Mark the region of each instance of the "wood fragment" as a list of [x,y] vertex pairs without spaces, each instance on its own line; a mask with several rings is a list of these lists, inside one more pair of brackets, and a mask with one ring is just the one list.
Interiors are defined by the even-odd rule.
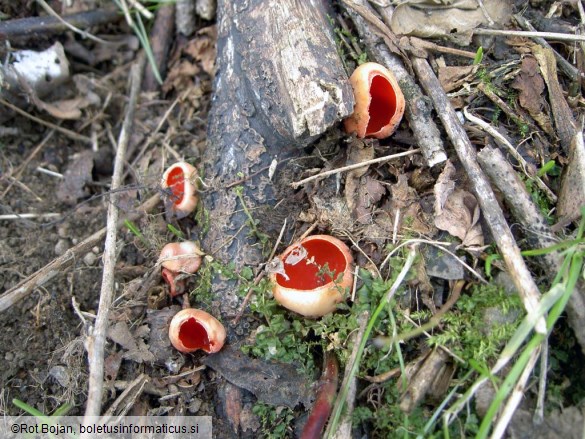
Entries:
[[[93,330],[86,339],[86,348],[88,352],[89,368],[89,385],[85,413],[86,420],[101,413],[104,371],[104,354],[106,339],[106,332],[109,322],[108,318],[110,309],[114,296],[114,275],[117,251],[116,247],[118,222],[118,204],[119,194],[115,192],[111,195],[111,201],[108,206],[105,243],[103,255],[103,263],[102,282],[97,315]],[[129,101],[121,131],[119,136],[112,178],[111,189],[115,191],[121,186],[127,146],[130,139],[134,116],[139,94],[144,64],[144,56],[141,56],[132,67],[130,75],[131,80]]]
[[[158,71],[163,81],[166,75],[167,59],[170,47],[174,37],[175,11],[175,7],[172,3],[164,4],[159,8],[156,14],[156,18],[150,34],[151,47]],[[144,91],[157,91],[160,86],[155,76],[151,66],[149,65],[144,73],[143,88]]]
[[[405,111],[405,116],[409,123],[413,133],[416,143],[420,148],[426,163],[430,167],[444,163],[447,159],[439,131],[433,119],[432,106],[403,64],[402,60],[395,54],[391,52],[378,35],[373,33],[364,18],[352,8],[347,8],[348,13],[354,22],[362,40],[375,59],[389,68],[394,74],[405,97],[406,106]],[[360,1],[352,2],[360,5],[362,11],[368,11],[373,17],[375,12],[368,4]],[[386,26],[386,32],[391,32]],[[384,22],[379,25],[385,27]]]
[[[434,103],[435,109],[444,126],[447,133],[468,176],[474,192],[480,204],[482,213],[490,230],[492,236],[502,256],[527,312],[532,313],[538,306],[540,293],[522,257],[501,209],[486,177],[479,166],[476,159],[476,153],[447,96],[442,89],[438,80],[427,61],[423,59],[414,57],[412,61],[417,76],[423,87]],[[542,334],[546,333],[546,324],[544,318],[540,318],[536,325],[536,331]]]
[[70,29],[63,22],[63,21],[77,28],[83,29],[112,22],[119,20],[121,16],[118,10],[114,9],[99,9],[65,16],[60,19],[53,17],[30,17],[4,21],[0,21],[0,40],[4,40],[27,39],[37,37],[42,35],[47,36],[62,33]]
[[567,153],[574,138],[577,130],[572,111],[566,101],[564,97],[563,91],[558,81],[556,63],[552,50],[546,49],[536,45],[533,49],[534,55],[538,61],[542,75],[546,83],[549,95],[549,99],[554,119],[557,134],[561,142],[561,146],[564,152]]
[[585,207],[585,147],[582,129],[577,131],[572,142],[571,142],[568,154],[568,163],[563,172],[557,207],[558,215],[562,218],[575,218],[579,216],[583,207]]
[[[528,243],[531,248],[544,248],[556,244],[557,240],[550,227],[531,200],[523,182],[519,179],[514,170],[499,150],[491,147],[485,147],[477,155],[478,161],[492,182],[501,192],[515,219],[522,225]],[[582,323],[585,319],[585,291],[583,287],[583,282],[579,282],[567,305],[567,313],[568,321],[583,352],[585,353],[585,328]],[[559,252],[555,251],[542,256],[540,260],[549,274],[552,280],[562,267],[563,257]]]

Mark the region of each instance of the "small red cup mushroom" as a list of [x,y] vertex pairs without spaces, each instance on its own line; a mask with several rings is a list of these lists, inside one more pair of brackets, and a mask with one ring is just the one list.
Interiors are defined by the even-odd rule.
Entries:
[[361,65],[354,71],[350,78],[350,82],[354,90],[355,102],[354,112],[343,122],[347,133],[356,133],[358,138],[371,137],[381,139],[390,136],[397,128],[403,116],[405,107],[405,100],[402,92],[393,74],[386,68],[380,64],[369,62]]
[[169,329],[169,338],[173,346],[182,353],[191,353],[200,349],[207,353],[216,353],[223,347],[226,336],[226,332],[223,326],[215,317],[204,311],[192,308],[188,308],[182,310],[175,315],[171,321]]
[[165,205],[168,212],[174,215],[179,219],[187,216],[194,210],[198,203],[197,182],[198,174],[196,168],[185,162],[178,162],[169,167],[163,174],[161,185],[162,189],[170,189],[171,192],[167,198]]
[[273,293],[276,301],[286,308],[307,317],[320,317],[335,310],[337,304],[343,300],[346,292],[353,284],[352,264],[353,260],[348,247],[341,241],[334,237],[326,235],[312,235],[287,248],[280,257],[284,269],[270,274],[273,285]]
[[184,281],[181,277],[181,274],[192,274],[198,271],[200,267],[202,259],[200,250],[196,243],[191,241],[186,241],[179,243],[170,243],[164,246],[160,254],[159,259],[163,268],[161,273],[163,278],[169,285],[171,298],[184,293]]

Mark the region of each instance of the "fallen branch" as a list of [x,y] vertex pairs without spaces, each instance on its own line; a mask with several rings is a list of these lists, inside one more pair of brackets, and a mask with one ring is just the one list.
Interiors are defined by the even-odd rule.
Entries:
[[[102,282],[97,316],[93,330],[88,336],[86,342],[86,348],[88,352],[89,366],[89,386],[85,414],[86,419],[95,416],[99,416],[101,411],[104,370],[104,354],[109,313],[114,295],[114,272],[116,260],[117,223],[119,214],[117,203],[120,194],[114,192],[111,196],[111,201],[108,207],[105,245],[103,255],[103,265]],[[130,74],[131,79],[129,103],[119,137],[114,164],[111,187],[114,191],[121,186],[126,151],[130,138],[136,105],[137,103],[144,64],[144,58],[142,55],[133,66]]]
[[[518,292],[528,313],[532,313],[538,306],[540,293],[524,261],[491,187],[489,182],[476,161],[476,153],[447,96],[427,61],[421,58],[413,57],[412,61],[414,69],[423,87],[434,103],[435,109],[444,126],[447,133],[468,176],[484,217],[498,248],[501,253]],[[540,318],[536,326],[537,332],[543,334],[547,331],[544,318]]]
[[71,25],[79,29],[87,28],[104,24],[118,20],[121,16],[117,9],[99,9],[91,11],[78,13],[58,18],[54,17],[31,17],[4,21],[0,21],[0,40],[11,40],[19,38],[31,38],[41,36],[47,36],[65,32],[69,30]]
[[[484,147],[478,154],[478,160],[483,169],[502,194],[514,217],[524,228],[529,245],[534,248],[546,248],[557,243],[551,229],[531,200],[522,181],[517,176],[513,168],[504,157],[500,150],[488,147]],[[567,315],[569,324],[573,330],[583,352],[585,352],[585,328],[582,323],[585,319],[585,295],[581,281],[576,287],[567,304]],[[561,269],[564,256],[558,252],[554,251],[543,255],[542,260],[544,266],[553,278]]]

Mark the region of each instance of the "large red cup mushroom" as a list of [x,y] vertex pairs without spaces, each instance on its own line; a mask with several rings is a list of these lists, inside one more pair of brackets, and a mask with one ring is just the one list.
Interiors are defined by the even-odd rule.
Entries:
[[353,260],[348,247],[341,241],[334,237],[326,235],[312,235],[287,248],[280,258],[283,265],[283,270],[271,274],[271,279],[273,283],[273,293],[276,300],[283,306],[306,317],[319,317],[334,311],[337,304],[344,299],[346,291],[351,287],[353,282],[352,265]]
[[397,128],[402,118],[405,107],[405,100],[402,92],[393,74],[386,68],[379,64],[370,62],[360,65],[349,78],[354,91],[355,103],[354,112],[344,122],[346,133],[356,133],[358,138],[371,137],[381,139],[390,136]]
[[183,218],[193,212],[198,203],[197,182],[198,174],[196,168],[185,162],[178,162],[169,167],[164,173],[162,178],[161,185],[162,189],[170,189],[171,193],[167,196],[166,207],[168,212],[174,215],[178,218]]
[[204,311],[192,308],[188,308],[182,310],[175,315],[171,321],[169,329],[169,338],[173,346],[182,353],[191,353],[200,349],[207,353],[216,353],[223,347],[226,336],[226,332],[223,326],[215,317]]

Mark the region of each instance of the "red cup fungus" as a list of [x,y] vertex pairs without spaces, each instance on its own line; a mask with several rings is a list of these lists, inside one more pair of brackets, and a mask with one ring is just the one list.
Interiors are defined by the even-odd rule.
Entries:
[[159,259],[162,266],[162,270],[161,274],[163,278],[169,285],[171,298],[184,293],[184,280],[180,274],[194,274],[200,267],[202,259],[200,250],[196,243],[191,241],[185,241],[180,243],[170,243],[164,246],[160,254]]
[[196,208],[198,201],[197,184],[198,174],[196,169],[191,165],[185,162],[178,162],[169,167],[164,173],[162,178],[161,187],[170,190],[166,204],[167,211],[180,219],[189,215]]
[[393,74],[386,68],[380,64],[369,62],[361,65],[354,71],[350,78],[350,82],[354,90],[355,102],[354,112],[343,122],[347,133],[356,133],[358,138],[371,137],[381,139],[390,136],[397,128],[402,118],[405,107],[405,100],[402,92]]
[[216,353],[223,347],[226,336],[226,332],[223,326],[215,317],[204,311],[192,308],[188,308],[182,310],[175,315],[171,321],[169,329],[169,338],[173,346],[182,353],[191,353],[198,350],[202,350],[207,353]]
[[337,304],[343,300],[345,292],[351,287],[353,282],[352,265],[353,260],[348,247],[341,241],[334,237],[326,235],[312,235],[287,248],[280,257],[284,268],[280,271],[272,273],[273,293],[276,301],[286,308],[307,317],[320,317],[335,310]]

